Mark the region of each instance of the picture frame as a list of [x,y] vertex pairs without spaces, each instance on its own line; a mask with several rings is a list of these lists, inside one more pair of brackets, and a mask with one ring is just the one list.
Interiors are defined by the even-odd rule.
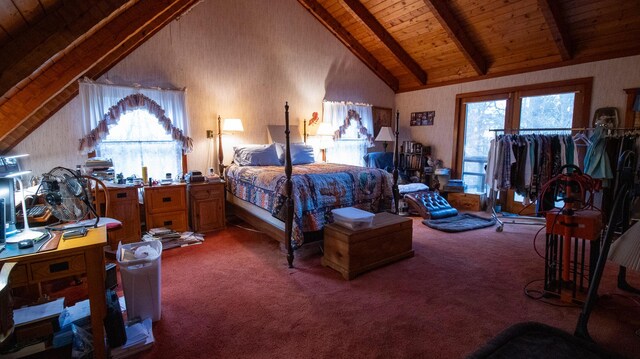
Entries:
[[410,119],[410,126],[430,126],[434,124],[435,116],[435,111],[425,111],[421,112],[412,112]]
[[372,109],[374,137],[378,135],[382,127],[392,127],[393,130],[392,121],[392,109],[390,108],[379,107],[373,106]]

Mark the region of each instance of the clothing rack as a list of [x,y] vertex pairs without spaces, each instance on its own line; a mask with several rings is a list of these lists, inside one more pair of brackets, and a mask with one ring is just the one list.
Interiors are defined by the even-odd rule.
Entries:
[[[542,225],[546,223],[546,217],[520,216],[507,220],[503,217],[499,219],[495,208],[498,192],[495,190],[493,184],[491,184],[489,195],[489,206],[491,209],[492,218],[495,219],[498,226],[496,229],[497,232],[502,232],[505,224]],[[491,129],[488,131],[496,133],[493,135],[497,142],[498,136],[498,132],[505,132],[503,133],[511,132],[515,133],[524,132],[534,132],[551,131],[555,132],[564,131],[586,131],[595,129],[593,128],[577,128],[538,128],[516,129]],[[494,151],[493,156],[498,155],[497,151]],[[495,156],[494,161],[496,160]]]

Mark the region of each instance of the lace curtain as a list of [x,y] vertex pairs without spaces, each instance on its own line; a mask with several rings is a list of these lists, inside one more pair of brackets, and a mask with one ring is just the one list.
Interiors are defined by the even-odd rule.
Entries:
[[120,85],[102,84],[87,79],[79,80],[79,95],[82,106],[82,121],[84,137],[80,141],[80,151],[87,153],[95,150],[95,146],[108,135],[108,126],[116,123],[121,115],[136,109],[143,108],[156,117],[165,130],[174,140],[179,142],[184,152],[190,152],[192,148],[192,140],[189,136],[189,126],[186,108],[185,90],[171,90],[133,87]]
[[335,131],[334,141],[334,146],[328,149],[326,154],[327,162],[366,166],[363,158],[366,153],[368,148],[374,147],[372,105],[324,101],[323,104],[323,121],[330,123]]

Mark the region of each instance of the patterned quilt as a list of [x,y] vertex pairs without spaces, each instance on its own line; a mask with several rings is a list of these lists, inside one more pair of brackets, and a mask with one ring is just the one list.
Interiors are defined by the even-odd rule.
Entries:
[[[343,207],[355,207],[372,212],[379,212],[389,207],[392,196],[392,176],[385,170],[337,164],[316,163],[304,165],[294,165],[292,174],[294,206],[294,216],[292,245],[295,249],[303,244],[303,233],[322,229],[325,223],[332,222],[331,209]],[[227,188],[235,196],[269,211],[275,217],[283,221],[285,214],[285,205],[284,185],[286,180],[283,166],[243,166],[231,165],[226,172]]]

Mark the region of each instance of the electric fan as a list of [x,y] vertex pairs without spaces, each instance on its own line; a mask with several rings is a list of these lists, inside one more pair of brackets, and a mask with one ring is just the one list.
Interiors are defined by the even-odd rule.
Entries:
[[95,222],[92,226],[97,227],[99,217],[92,204],[90,196],[86,188],[86,180],[76,174],[73,170],[63,167],[56,167],[47,173],[43,174],[40,190],[41,190],[47,205],[55,217],[64,222],[78,222],[82,220],[90,213],[95,216]]

